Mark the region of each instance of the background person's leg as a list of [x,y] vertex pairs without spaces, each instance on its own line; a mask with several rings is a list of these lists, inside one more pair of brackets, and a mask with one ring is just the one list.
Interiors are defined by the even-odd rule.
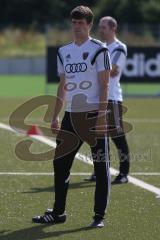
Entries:
[[126,139],[125,135],[123,135],[118,137],[112,138],[112,140],[116,146],[117,150],[118,150],[118,154],[120,163],[119,172],[120,174],[127,175],[129,174],[130,162],[130,156],[128,144]]

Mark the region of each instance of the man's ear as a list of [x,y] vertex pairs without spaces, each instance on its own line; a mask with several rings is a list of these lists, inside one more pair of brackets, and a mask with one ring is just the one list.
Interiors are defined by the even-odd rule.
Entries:
[[89,26],[90,31],[93,25],[93,22],[92,21],[89,25]]

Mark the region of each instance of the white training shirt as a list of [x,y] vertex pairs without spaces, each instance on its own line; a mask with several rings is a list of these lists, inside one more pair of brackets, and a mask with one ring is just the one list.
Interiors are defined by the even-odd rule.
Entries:
[[57,60],[58,74],[65,74],[65,78],[66,82],[65,86],[66,96],[66,111],[73,112],[83,112],[95,110],[99,109],[100,85],[98,77],[98,72],[103,71],[107,69],[111,69],[111,64],[108,50],[105,44],[95,39],[89,38],[86,42],[79,46],[73,42],[67,45],[63,46],[59,48],[57,56]]
[[123,101],[122,92],[122,90],[120,84],[120,80],[122,73],[123,69],[125,65],[127,54],[127,49],[126,45],[117,39],[110,44],[106,44],[110,54],[111,58],[112,65],[113,64],[118,66],[118,70],[119,72],[117,76],[113,77],[110,76],[109,87],[109,95],[108,99],[110,100]]

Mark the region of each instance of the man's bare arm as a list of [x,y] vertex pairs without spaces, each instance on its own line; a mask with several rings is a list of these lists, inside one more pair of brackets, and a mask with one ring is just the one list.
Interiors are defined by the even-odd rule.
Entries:
[[60,74],[60,81],[57,92],[57,97],[55,107],[53,118],[52,125],[53,128],[55,125],[55,129],[57,125],[58,127],[59,118],[59,114],[62,109],[63,106],[65,101],[65,88],[64,90],[65,82],[65,76],[64,74]]
[[97,125],[98,129],[97,130],[97,134],[102,134],[102,130],[104,130],[104,127],[101,130],[100,126],[105,126],[107,127],[106,118],[106,113],[108,101],[108,92],[109,82],[110,70],[105,70],[98,73],[99,77],[100,87],[100,91],[99,108],[99,116],[97,121]]

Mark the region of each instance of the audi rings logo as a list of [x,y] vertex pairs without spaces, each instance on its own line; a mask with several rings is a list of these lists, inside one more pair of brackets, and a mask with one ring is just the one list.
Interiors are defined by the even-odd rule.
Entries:
[[74,73],[85,72],[87,69],[87,64],[85,63],[75,63],[71,64],[67,64],[65,67],[65,71],[68,73]]

